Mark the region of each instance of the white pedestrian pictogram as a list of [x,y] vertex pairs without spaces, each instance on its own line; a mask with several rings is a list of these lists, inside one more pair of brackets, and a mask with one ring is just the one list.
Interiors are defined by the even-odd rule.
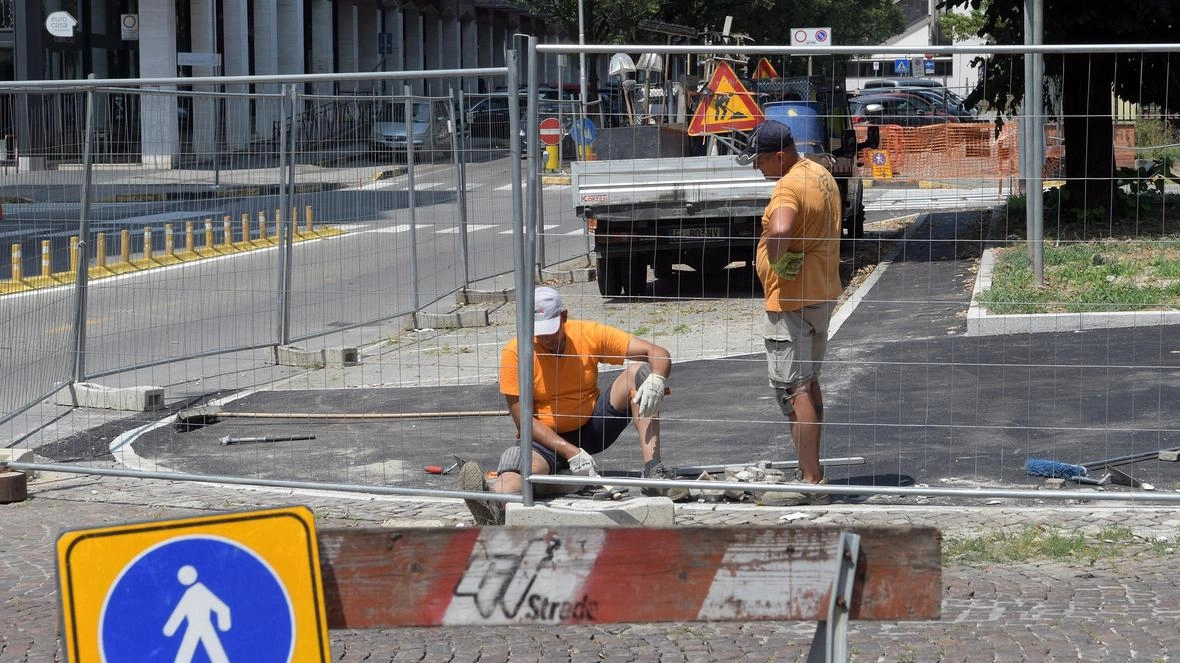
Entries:
[[[230,663],[216,631],[226,632],[232,627],[229,607],[201,583],[197,582],[198,573],[195,567],[186,564],[177,571],[177,580],[188,588],[176,606],[163,628],[163,635],[171,637],[176,633],[182,622],[187,622],[182,640],[173,663],[191,663],[198,644],[202,645],[211,663]],[[215,631],[211,618],[214,612],[217,617],[217,627]]]

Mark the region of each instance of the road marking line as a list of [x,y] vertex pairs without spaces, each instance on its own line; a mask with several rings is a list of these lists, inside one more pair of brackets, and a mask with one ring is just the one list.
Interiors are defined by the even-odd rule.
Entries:
[[[489,224],[473,224],[467,226],[467,232],[470,233],[476,232],[496,227],[495,225]],[[437,234],[459,234],[460,230],[456,227],[452,227],[436,231]]]

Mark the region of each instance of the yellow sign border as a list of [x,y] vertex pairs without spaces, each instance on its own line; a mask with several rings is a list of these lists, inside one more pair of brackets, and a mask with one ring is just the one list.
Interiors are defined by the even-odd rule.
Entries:
[[[61,608],[61,630],[65,654],[71,663],[96,663],[103,660],[98,645],[97,628],[102,606],[115,581],[127,566],[146,550],[174,538],[207,535],[228,539],[247,548],[266,561],[278,574],[291,600],[294,617],[294,645],[291,663],[317,662],[328,663],[331,659],[318,544],[313,513],[304,505],[161,521],[132,523],[98,528],[66,530],[59,536],[56,546],[57,579]],[[106,566],[96,569],[85,565],[99,561]],[[292,537],[299,539],[300,546],[292,546]],[[90,625],[89,639],[81,634]]]
[[721,92],[722,83],[727,83],[731,90],[731,96],[739,99],[749,115],[737,120],[708,120],[707,117],[710,110],[714,108],[712,102],[713,96],[702,100],[695,112],[688,128],[688,135],[693,136],[737,130],[751,130],[758,126],[764,119],[763,111],[753,96],[745,87],[732,69],[725,61],[719,62],[707,86],[714,96]]

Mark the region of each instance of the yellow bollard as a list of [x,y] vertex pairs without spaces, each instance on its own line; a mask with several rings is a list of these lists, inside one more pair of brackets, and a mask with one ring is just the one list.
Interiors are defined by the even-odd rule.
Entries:
[[164,225],[165,231],[165,256],[168,258],[175,258],[175,247],[173,225],[169,223]]
[[280,240],[282,236],[282,220],[281,209],[276,209],[274,216],[275,221],[274,232],[274,236],[276,239],[276,241]]
[[264,243],[268,242],[267,234],[268,232],[265,211],[258,211],[259,242]]
[[242,232],[241,237],[244,244],[249,245],[251,241],[250,214],[244,211],[241,215],[241,220]]
[[548,145],[545,147],[547,156],[545,168],[549,171],[557,171],[560,166],[558,152],[558,145]]
[[79,263],[79,250],[78,252],[79,244],[78,237],[72,235],[69,239],[69,273],[76,276]]
[[12,272],[11,281],[22,281],[22,259],[21,244],[11,244],[11,259]]
[[120,261],[122,264],[126,264],[130,262],[130,231],[125,229],[120,232]]
[[41,243],[41,276],[47,278],[51,276],[51,263],[50,240],[43,240]]
[[96,235],[96,262],[98,268],[105,269],[106,267],[106,234],[101,232]]
[[306,206],[304,211],[305,225],[305,231],[308,235],[313,233],[313,221],[314,213],[311,205]]
[[233,241],[232,220],[229,215],[223,215],[223,245],[227,247],[232,247]]
[[213,222],[211,218],[206,218],[204,222],[205,224],[204,230],[205,234],[205,247],[208,253],[214,253],[214,239]]
[[143,232],[144,238],[144,258],[147,262],[153,260],[152,231],[151,227],[145,227]]
[[195,248],[194,225],[192,221],[185,221],[185,252],[191,255],[195,252]]

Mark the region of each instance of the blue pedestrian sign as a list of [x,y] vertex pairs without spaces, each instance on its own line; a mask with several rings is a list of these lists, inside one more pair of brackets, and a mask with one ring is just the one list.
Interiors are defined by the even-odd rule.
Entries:
[[164,521],[64,533],[58,543],[58,568],[67,650],[71,663],[283,663],[326,662],[330,660],[313,516],[306,509],[297,507],[173,521]]
[[931,59],[925,59],[924,62],[924,75],[933,75],[935,72],[935,61]]
[[905,58],[899,58],[894,60],[894,68],[895,74],[902,75],[910,75],[910,61]]
[[596,126],[591,118],[584,118],[580,121],[575,121],[570,128],[570,134],[573,141],[578,145],[584,145],[591,144],[595,141],[597,132]]

